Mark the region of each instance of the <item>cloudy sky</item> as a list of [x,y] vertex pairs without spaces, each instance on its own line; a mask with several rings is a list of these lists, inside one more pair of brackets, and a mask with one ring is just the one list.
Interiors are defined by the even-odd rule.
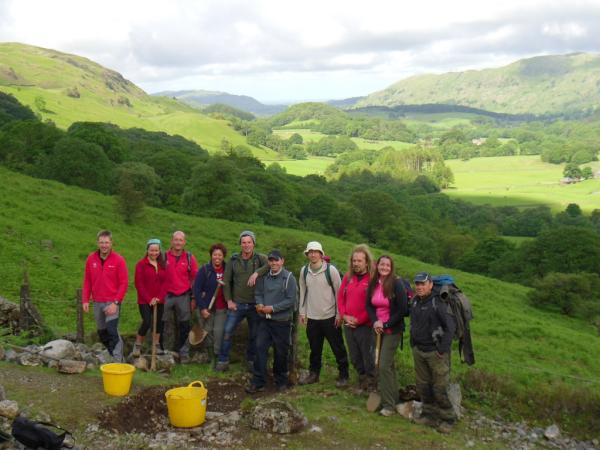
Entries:
[[578,51],[600,52],[600,1],[458,0],[449,1],[351,0],[209,0],[133,1],[0,0],[0,41],[22,42],[85,56],[119,72],[150,93],[163,90],[204,89],[249,95],[266,102],[331,99],[365,95],[412,75],[500,66],[521,58],[542,54],[558,54]]

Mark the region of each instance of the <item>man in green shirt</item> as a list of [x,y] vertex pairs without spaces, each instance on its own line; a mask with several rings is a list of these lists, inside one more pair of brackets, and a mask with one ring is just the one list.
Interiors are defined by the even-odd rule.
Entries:
[[254,287],[258,276],[263,275],[269,270],[267,256],[255,252],[256,238],[252,231],[243,231],[240,236],[241,253],[232,255],[230,262],[226,266],[223,290],[228,309],[227,318],[225,323],[223,340],[216,367],[216,371],[226,371],[228,367],[233,334],[238,325],[244,318],[248,322],[248,339],[246,357],[248,369],[252,370],[256,352],[255,346],[256,334],[256,327],[259,317],[256,308]]

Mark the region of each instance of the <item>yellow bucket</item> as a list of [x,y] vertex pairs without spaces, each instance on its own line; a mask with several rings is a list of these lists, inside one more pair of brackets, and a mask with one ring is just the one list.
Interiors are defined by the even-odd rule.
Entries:
[[133,365],[120,363],[103,364],[100,368],[103,378],[104,391],[108,394],[114,396],[124,396],[128,394],[130,390],[134,372],[136,370]]
[[198,426],[204,423],[205,419],[207,403],[207,390],[201,381],[194,381],[186,387],[181,387],[168,390],[165,394],[170,422],[173,426],[181,428],[190,428]]

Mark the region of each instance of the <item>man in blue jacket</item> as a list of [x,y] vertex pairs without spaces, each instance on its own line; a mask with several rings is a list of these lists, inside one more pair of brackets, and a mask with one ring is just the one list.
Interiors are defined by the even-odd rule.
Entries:
[[273,373],[275,385],[281,392],[289,387],[288,371],[288,357],[290,345],[292,316],[296,303],[296,281],[292,273],[283,268],[285,261],[279,250],[272,250],[268,255],[269,272],[257,279],[255,290],[256,310],[259,316],[256,338],[256,350],[252,382],[246,387],[246,392],[255,393],[264,390],[267,376],[267,362],[269,349],[272,345],[274,351],[274,358]]

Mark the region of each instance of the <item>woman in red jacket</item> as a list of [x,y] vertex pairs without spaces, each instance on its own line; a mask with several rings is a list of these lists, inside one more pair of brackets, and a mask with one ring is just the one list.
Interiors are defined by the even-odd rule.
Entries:
[[163,324],[162,320],[166,291],[165,282],[166,278],[164,254],[161,251],[161,241],[158,239],[150,239],[146,245],[147,249],[146,254],[136,265],[135,272],[135,285],[137,292],[138,298],[137,302],[142,319],[142,323],[139,327],[132,355],[134,357],[140,357],[142,345],[147,332],[152,328],[153,305],[157,305],[157,332],[153,337],[153,341],[161,352],[160,339]]

